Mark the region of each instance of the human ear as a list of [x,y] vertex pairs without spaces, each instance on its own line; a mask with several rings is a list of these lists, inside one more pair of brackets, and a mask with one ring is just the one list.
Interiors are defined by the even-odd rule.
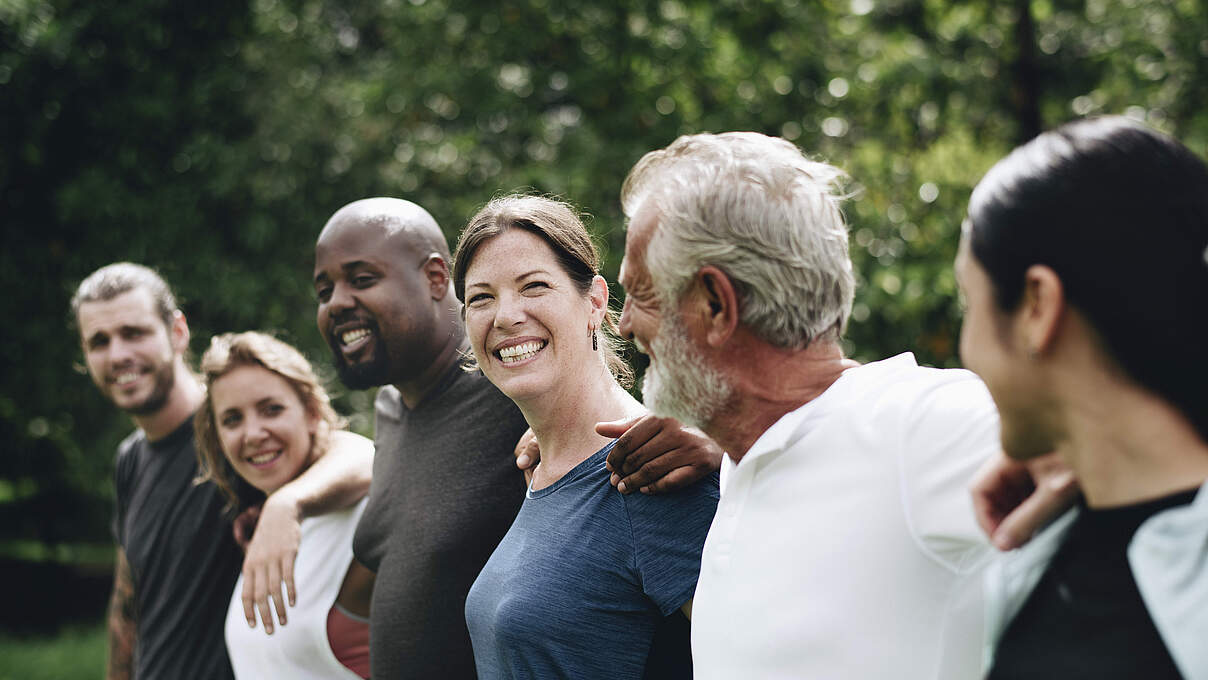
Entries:
[[602,276],[596,275],[591,281],[589,293],[589,299],[592,310],[591,314],[594,325],[598,327],[604,315],[607,311],[607,306],[609,297],[609,293],[606,281]]
[[702,322],[704,326],[706,342],[711,346],[716,347],[723,345],[737,329],[739,318],[737,292],[733,282],[727,274],[718,268],[710,265],[701,268],[696,275],[696,290],[701,299],[700,309]]
[[1066,307],[1062,282],[1054,270],[1044,265],[1033,265],[1025,271],[1024,295],[1018,314],[1025,345],[1030,353],[1043,354],[1050,349],[1056,341]]
[[188,349],[190,334],[186,318],[181,310],[174,310],[173,315],[172,324],[170,330],[170,339],[172,347],[176,354],[181,355]]
[[445,258],[438,253],[430,253],[421,267],[427,281],[432,299],[441,301],[449,293],[451,277]]

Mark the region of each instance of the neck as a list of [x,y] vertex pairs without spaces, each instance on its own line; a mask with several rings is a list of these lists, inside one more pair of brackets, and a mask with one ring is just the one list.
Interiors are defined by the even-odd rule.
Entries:
[[759,437],[782,417],[821,395],[848,369],[857,366],[857,362],[844,358],[838,343],[816,341],[801,350],[777,348],[751,337],[745,342],[740,342],[731,353],[733,370],[726,371],[734,390],[730,401],[704,429],[727,453],[735,463],[739,462]]
[[463,327],[459,320],[450,329],[443,341],[436,349],[433,357],[419,374],[393,384],[399,390],[402,400],[408,409],[414,409],[429,395],[449,369],[461,361],[464,354],[470,351]]
[[536,398],[517,403],[540,444],[542,462],[534,476],[534,488],[547,487],[608,443],[611,439],[595,433],[595,425],[599,422],[626,419],[646,412],[641,404],[620,387],[607,369],[602,364],[582,381],[564,381],[558,388]]
[[139,428],[143,430],[149,441],[155,442],[168,436],[194,415],[204,399],[204,388],[181,361],[175,368],[176,373],[173,387],[166,402],[162,408],[150,414],[132,415],[132,419]]
[[1092,386],[1093,392],[1075,400],[1067,400],[1064,409],[1066,437],[1058,449],[1074,471],[1090,508],[1103,508],[1133,504],[1198,487],[1208,480],[1208,446],[1182,414],[1163,400],[1135,386],[1121,386],[1118,381],[1114,386]]

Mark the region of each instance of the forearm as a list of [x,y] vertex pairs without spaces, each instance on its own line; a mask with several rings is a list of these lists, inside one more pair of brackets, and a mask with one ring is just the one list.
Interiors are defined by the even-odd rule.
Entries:
[[107,672],[106,676],[107,680],[128,680],[133,677],[134,659],[136,639],[136,610],[134,589],[129,566],[123,550],[119,548],[117,552],[114,583],[108,613],[109,648]]
[[283,505],[294,510],[299,519],[319,515],[355,504],[368,493],[372,473],[373,455],[373,441],[352,433],[339,431],[333,433],[330,450],[302,474],[276,491],[267,499],[266,504]]

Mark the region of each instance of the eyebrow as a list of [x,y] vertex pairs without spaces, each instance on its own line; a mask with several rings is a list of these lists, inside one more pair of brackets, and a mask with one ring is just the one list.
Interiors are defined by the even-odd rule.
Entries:
[[[273,403],[279,401],[276,397],[270,395],[258,400],[251,405],[256,408],[257,408],[269,403]],[[238,406],[231,406],[221,411],[220,415],[226,415],[230,413],[239,413],[242,409]]]
[[[347,272],[366,267],[374,268],[377,266],[365,260],[357,260],[339,265],[339,269],[347,273]],[[321,271],[315,275],[314,280],[317,283],[324,280],[330,280],[325,271]]]
[[[551,275],[545,270],[541,269],[537,269],[519,275],[515,277],[514,281],[521,281],[528,278],[539,275]],[[466,289],[475,288],[490,288],[489,284],[482,282],[473,282],[466,285]]]

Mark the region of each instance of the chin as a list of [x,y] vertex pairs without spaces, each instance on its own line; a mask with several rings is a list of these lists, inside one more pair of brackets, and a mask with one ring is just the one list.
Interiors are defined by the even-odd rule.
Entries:
[[344,386],[351,390],[363,390],[387,384],[389,380],[389,362],[376,355],[371,359],[354,364],[350,364],[341,357],[336,354],[335,365],[339,379]]
[[1010,425],[1004,418],[1002,425],[1002,432],[1001,441],[1005,454],[1012,459],[1019,461],[1025,461],[1052,453],[1056,450],[1056,443],[1054,438],[1045,436],[1042,429],[1034,425],[1027,425],[1020,427]]
[[696,395],[689,395],[668,386],[666,378],[656,370],[648,370],[642,385],[644,404],[655,415],[661,417],[671,417],[690,427],[707,430],[707,426],[717,409],[716,403],[718,395],[707,390],[696,390]]

